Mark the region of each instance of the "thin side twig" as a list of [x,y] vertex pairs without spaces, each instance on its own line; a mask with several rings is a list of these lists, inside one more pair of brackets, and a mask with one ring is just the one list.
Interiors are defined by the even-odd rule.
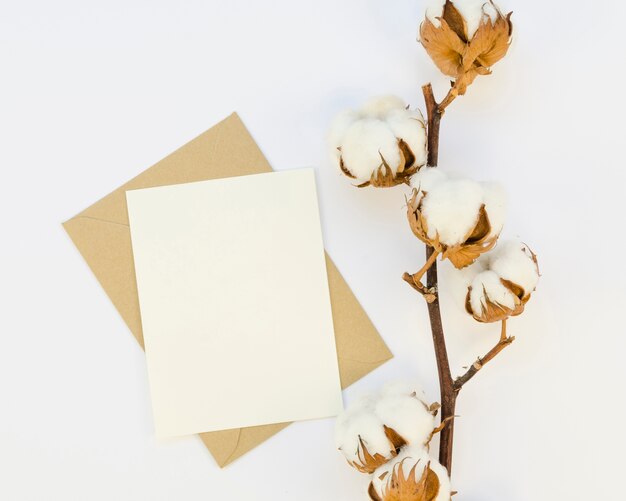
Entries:
[[506,327],[506,319],[502,321],[501,334],[498,343],[484,356],[478,359],[466,372],[466,373],[457,378],[454,382],[454,388],[456,392],[459,392],[464,385],[470,380],[490,361],[515,340],[515,336],[508,337]]
[[431,253],[431,255],[422,268],[417,272],[413,274],[405,273],[403,275],[403,279],[418,292],[423,295],[427,302],[430,303],[434,301],[437,293],[436,289],[430,289],[424,286],[421,280],[424,275],[436,261],[436,259],[440,252],[436,250]]
[[451,87],[447,94],[438,106],[438,110],[440,114],[443,114],[446,108],[455,100],[458,95],[458,90],[456,86],[456,81]]

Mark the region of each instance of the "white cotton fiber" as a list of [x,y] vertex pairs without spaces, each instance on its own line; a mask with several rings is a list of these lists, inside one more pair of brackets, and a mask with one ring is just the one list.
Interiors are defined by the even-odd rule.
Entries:
[[335,116],[330,128],[328,138],[328,142],[331,148],[331,152],[338,162],[340,154],[338,149],[341,145],[341,143],[348,129],[359,117],[357,113],[351,110],[344,110]]
[[426,395],[422,387],[414,382],[402,381],[393,381],[385,384],[378,393],[379,396],[408,395],[414,394],[419,399],[426,403]]
[[387,95],[383,96],[371,98],[364,103],[360,109],[361,116],[365,118],[366,117],[378,118],[384,120],[391,111],[396,110],[405,110],[407,106],[405,102],[399,97],[392,95]]
[[516,296],[507,288],[502,283],[498,274],[490,270],[486,270],[476,275],[471,283],[470,302],[471,308],[474,313],[480,315],[486,307],[488,301],[512,309],[516,307]]
[[375,412],[383,424],[394,430],[408,442],[414,445],[424,445],[429,439],[432,432],[435,427],[435,419],[431,412],[427,410],[425,404],[417,398],[399,394],[393,395],[382,396],[376,404]]
[[498,235],[502,230],[505,221],[507,200],[506,193],[502,187],[502,186],[496,183],[481,183],[483,188],[483,201],[491,226],[490,236]]
[[424,165],[427,160],[427,140],[426,127],[420,112],[410,110],[393,110],[387,114],[386,122],[395,136],[402,139],[409,147],[415,156],[415,164],[420,165]]
[[441,243],[447,246],[452,246],[462,243],[475,226],[478,220],[479,211],[483,201],[483,190],[480,184],[470,180],[455,179],[437,184],[427,195],[422,202],[422,213],[428,224],[428,237],[434,239],[438,236]]
[[508,280],[523,288],[525,295],[532,293],[535,289],[538,282],[539,276],[537,265],[533,259],[532,254],[526,245],[518,241],[508,241],[506,242],[500,242],[491,254],[489,258],[489,268],[499,275],[503,279]]
[[345,167],[360,181],[368,181],[373,173],[382,163],[381,155],[394,172],[398,169],[401,159],[396,137],[390,129],[387,124],[377,119],[361,119],[348,128],[341,145],[341,153]]
[[[392,476],[394,471],[398,472],[400,467],[403,469],[404,477],[408,479],[413,479],[416,483],[420,479],[427,465],[437,476],[439,480],[439,492],[433,501],[449,501],[451,497],[451,485],[447,470],[435,459],[429,456],[428,451],[423,448],[415,447],[408,447],[397,456],[387,463],[379,467],[374,473],[372,477],[372,484],[375,490],[382,499],[384,494],[390,488]],[[415,477],[410,477],[411,470],[415,467],[414,473]]]
[[428,193],[439,184],[448,180],[448,176],[440,168],[424,166],[411,178],[411,186],[419,191]]
[[[467,26],[468,37],[471,39],[478,28],[483,18],[490,18],[494,23],[498,14],[497,10],[489,0],[453,0],[453,4],[465,19]],[[436,26],[440,26],[440,22],[437,18],[442,16],[445,0],[432,0],[426,10],[426,17]]]

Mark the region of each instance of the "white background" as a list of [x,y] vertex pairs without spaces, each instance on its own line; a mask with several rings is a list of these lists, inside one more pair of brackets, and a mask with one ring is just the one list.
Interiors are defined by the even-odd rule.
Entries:
[[[333,114],[374,94],[393,92],[421,107],[420,85],[432,79],[439,97],[447,85],[415,40],[423,5],[419,0],[127,1],[2,1],[0,30],[0,500],[363,500],[367,479],[347,466],[332,444],[333,419],[295,424],[222,471],[196,437],[157,444],[154,437],[143,354],[59,224],[236,109],[276,169],[316,166],[326,247],[397,358],[346,391],[346,399],[393,378],[417,378],[436,400],[436,374],[425,309],[420,298],[400,280],[402,272],[420,267],[423,250],[405,223],[403,190],[355,190],[328,165],[324,135]],[[623,318],[626,301],[623,230],[624,168],[624,3],[605,0],[593,2],[525,0],[506,4],[514,11],[515,41],[508,56],[450,107],[442,125],[441,166],[505,184],[511,197],[507,233],[520,236],[538,252],[544,277],[523,316],[509,323],[518,340],[469,384],[459,400],[453,481],[459,500],[496,501],[614,499],[622,493],[620,464],[625,444],[624,353],[626,346]],[[466,319],[446,289],[442,301],[455,374],[493,343],[496,333]]]

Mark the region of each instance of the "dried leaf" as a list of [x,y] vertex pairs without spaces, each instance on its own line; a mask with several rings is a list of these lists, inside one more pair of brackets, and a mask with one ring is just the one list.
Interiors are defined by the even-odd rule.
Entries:
[[[387,188],[403,184],[409,184],[411,176],[418,170],[420,166],[413,165],[403,170],[396,173],[394,171],[388,164],[383,156],[379,153],[381,157],[382,163],[372,174],[370,180],[358,185],[360,188],[368,186]],[[401,149],[402,156],[404,154]]]
[[468,41],[467,24],[464,18],[458,10],[450,0],[446,0],[443,9],[442,17],[453,31],[457,34],[460,39],[465,43]]
[[531,254],[531,258],[533,261],[535,265],[537,272],[537,276],[541,276],[540,270],[539,268],[537,256],[533,251],[528,245],[524,244],[526,250]]
[[433,429],[427,442],[427,446],[430,443],[436,434],[441,432],[450,422],[454,420],[457,416],[452,415],[447,417],[441,421],[441,422],[437,427]]
[[347,169],[343,160],[343,157],[340,157],[339,164],[340,168],[343,173],[343,174],[352,179],[354,179],[356,178],[349,169]]
[[450,247],[447,248],[442,255],[442,259],[446,258],[458,269],[464,268],[470,265],[482,254],[492,249],[497,241],[497,236],[488,241],[486,245],[480,244],[462,244]]
[[435,472],[430,468],[430,463],[426,465],[419,480],[416,477],[416,469],[419,464],[419,462],[414,465],[407,476],[405,477],[403,464],[406,459],[393,467],[392,476],[383,492],[383,496],[381,501],[434,501],[439,493],[440,485],[439,479]]
[[442,73],[456,78],[462,70],[462,56],[466,49],[466,45],[456,33],[452,30],[444,19],[440,19],[441,25],[437,28],[427,17],[420,27],[420,41],[433,61]]
[[383,424],[385,434],[393,446],[397,454],[398,450],[407,444],[406,440],[401,436],[393,429]]
[[463,67],[466,72],[474,67],[481,67],[488,68],[504,57],[506,54],[510,45],[512,29],[512,25],[510,21],[510,13],[506,18],[499,14],[494,23],[488,15],[484,17],[472,39],[469,43],[467,51],[463,54]]
[[361,437],[359,437],[359,446],[357,451],[358,461],[347,461],[350,465],[362,473],[366,473],[371,474],[379,467],[386,463],[390,458],[396,456],[396,451],[390,448],[390,457],[386,457],[379,453],[373,455],[370,453]]
[[436,416],[438,412],[438,411],[441,407],[441,404],[437,402],[433,402],[428,409],[434,417],[435,416]]
[[421,212],[421,203],[423,198],[426,194],[426,192],[414,189],[411,198],[407,203],[407,216],[409,225],[415,236],[423,242],[434,247],[437,251],[441,249],[440,245],[428,237],[428,230],[426,222]]
[[400,173],[414,166],[416,158],[414,154],[408,145],[403,139],[398,139],[398,145],[401,156],[401,163],[397,173]]
[[468,243],[478,243],[484,241],[488,236],[491,231],[491,226],[486,209],[485,204],[482,204],[479,210],[478,218],[476,223],[473,229],[470,234],[466,237],[465,242]]
[[501,278],[500,280],[502,284],[514,294],[521,300],[525,297],[525,293],[524,289],[520,286],[509,280],[506,280]]
[[376,491],[373,482],[370,482],[368,489],[368,493],[372,501],[383,501]]

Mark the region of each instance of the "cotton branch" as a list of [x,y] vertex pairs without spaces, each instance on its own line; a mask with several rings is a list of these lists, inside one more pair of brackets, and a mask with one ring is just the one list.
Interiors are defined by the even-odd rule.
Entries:
[[[439,461],[451,474],[456,400],[463,385],[473,378],[482,367],[496,356],[515,339],[506,335],[506,321],[502,321],[502,328],[500,340],[484,357],[480,358],[461,376],[455,380],[452,378],[441,317],[438,289],[438,274],[436,258],[439,252],[435,248],[426,244],[426,261],[423,267],[415,274],[404,273],[403,279],[424,297],[427,303],[437,365],[440,387],[441,409],[441,422],[446,424],[441,430],[440,438]],[[433,167],[437,166],[438,160],[440,121],[445,109],[458,95],[457,89],[453,87],[441,103],[436,103],[431,84],[422,87],[426,105],[428,122],[427,126],[428,156],[428,166]],[[422,284],[421,279],[426,273],[426,287]]]

